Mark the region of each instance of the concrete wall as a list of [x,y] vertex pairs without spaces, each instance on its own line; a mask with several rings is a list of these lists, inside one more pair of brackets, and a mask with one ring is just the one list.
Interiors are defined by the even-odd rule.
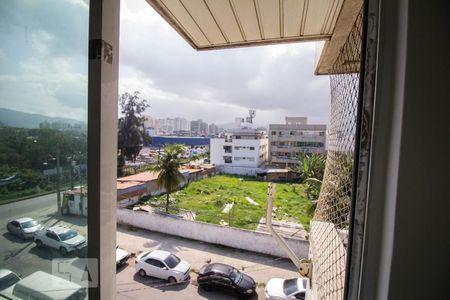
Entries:
[[67,200],[68,204],[68,213],[74,215],[78,215],[87,216],[87,207],[88,205],[87,196],[83,196],[82,200],[80,196],[81,195],[74,195],[73,200]]
[[[222,245],[245,250],[281,257],[288,257],[277,244],[270,234],[266,233],[240,229],[200,222],[186,220],[140,211],[136,211],[125,209],[117,209],[117,222],[134,226],[140,228],[160,232],[210,243]],[[308,257],[309,245],[308,241],[290,238],[286,240],[289,245],[299,257],[304,258]]]
[[247,167],[241,167],[229,166],[226,165],[222,166],[218,166],[217,168],[220,173],[237,175],[248,176],[256,176],[258,171],[260,172],[265,171],[259,168]]

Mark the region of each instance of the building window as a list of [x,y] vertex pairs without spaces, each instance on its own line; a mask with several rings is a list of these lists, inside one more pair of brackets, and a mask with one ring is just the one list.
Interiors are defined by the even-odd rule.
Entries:
[[272,135],[276,135],[276,131],[272,131],[271,133]]
[[223,156],[224,162],[225,163],[232,163],[232,157],[230,156]]
[[232,153],[232,146],[223,146],[223,148],[226,154],[227,153]]
[[319,136],[325,136],[325,132],[324,131],[320,131],[322,132],[319,132]]
[[297,142],[297,147],[301,147],[306,148],[306,147],[311,148],[320,148],[324,146],[324,143],[318,142]]
[[250,147],[249,146],[250,150],[255,150],[255,147]]

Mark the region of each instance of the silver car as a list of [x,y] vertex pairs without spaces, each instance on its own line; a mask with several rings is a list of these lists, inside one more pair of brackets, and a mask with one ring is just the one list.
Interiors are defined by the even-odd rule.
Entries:
[[31,218],[26,217],[22,218],[21,218],[8,222],[7,226],[7,230],[12,234],[24,239],[33,238],[33,237],[35,233],[43,228],[43,225],[41,224],[37,221]]

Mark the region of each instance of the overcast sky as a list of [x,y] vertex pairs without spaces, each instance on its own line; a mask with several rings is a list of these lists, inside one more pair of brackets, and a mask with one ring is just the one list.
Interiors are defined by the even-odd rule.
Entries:
[[[121,0],[120,66],[119,93],[140,91],[143,98],[147,99],[151,107],[147,113],[156,117],[184,117],[191,120],[200,118],[209,123],[232,123],[235,117],[246,117],[248,109],[256,109],[255,124],[284,123],[284,116],[308,116],[311,123],[327,123],[329,115],[329,78],[313,76],[314,66],[315,44],[308,43],[197,52],[156,13],[144,0]],[[87,74],[88,6],[85,0],[15,0],[0,2],[0,107],[86,121]]]
[[284,116],[308,116],[310,123],[327,123],[329,116],[330,92],[328,77],[313,76],[314,69],[315,43],[307,43],[254,47],[197,52],[143,0],[124,0],[121,4],[120,92],[139,90],[144,98],[148,99],[151,106],[149,113],[156,117],[184,117],[188,119],[200,118],[209,123],[230,123],[237,117],[246,117],[248,109],[256,109],[255,124],[266,125],[270,123],[284,123]]
[[86,120],[87,97],[88,5],[82,0],[14,0],[12,1],[0,1],[0,107],[31,113],[36,113],[54,117],[65,117],[82,121]]

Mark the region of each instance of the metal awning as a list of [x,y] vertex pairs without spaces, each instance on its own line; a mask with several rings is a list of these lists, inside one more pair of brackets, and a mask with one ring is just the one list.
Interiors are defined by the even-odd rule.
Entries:
[[331,37],[344,0],[146,0],[195,50],[206,50],[298,41],[327,40]]

